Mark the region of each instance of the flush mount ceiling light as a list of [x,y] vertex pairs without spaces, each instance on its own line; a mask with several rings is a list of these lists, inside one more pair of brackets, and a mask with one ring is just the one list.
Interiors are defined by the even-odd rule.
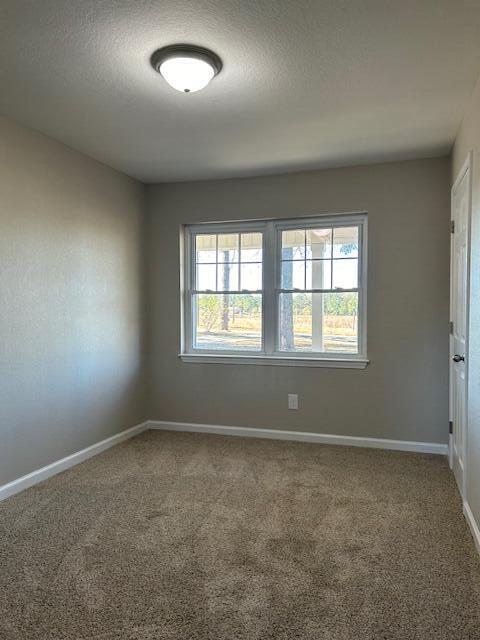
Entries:
[[177,44],[164,47],[154,52],[151,57],[151,63],[154,69],[174,88],[179,91],[188,93],[198,91],[206,87],[209,83],[222,69],[222,61],[217,55],[208,49],[192,45]]

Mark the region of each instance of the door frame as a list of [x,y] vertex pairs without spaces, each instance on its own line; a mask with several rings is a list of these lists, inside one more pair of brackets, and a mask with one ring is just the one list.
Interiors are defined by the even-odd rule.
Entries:
[[[453,211],[453,204],[454,192],[467,173],[467,190],[468,210],[467,217],[468,229],[467,236],[466,303],[465,364],[465,429],[463,443],[463,472],[461,492],[463,500],[466,501],[466,484],[468,457],[468,396],[469,374],[469,338],[470,316],[470,275],[472,198],[472,175],[473,153],[469,151],[451,189],[451,199],[450,212],[451,224],[454,224]],[[452,377],[453,365],[452,360],[453,354],[453,339],[451,331],[449,331],[449,420],[452,424]],[[450,236],[450,303],[449,307],[450,319],[452,318],[453,299],[452,294],[453,286],[453,232]],[[453,469],[453,434],[449,432],[448,456],[450,469]]]

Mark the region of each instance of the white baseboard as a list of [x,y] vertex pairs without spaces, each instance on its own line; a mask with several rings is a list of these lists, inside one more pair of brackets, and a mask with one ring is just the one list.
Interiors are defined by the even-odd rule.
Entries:
[[471,531],[477,550],[480,555],[480,530],[479,526],[476,521],[473,513],[467,501],[463,501],[463,511],[466,519]]
[[385,439],[313,433],[271,429],[213,425],[162,421],[154,421],[150,420],[147,424],[149,429],[207,433],[236,436],[251,437],[305,442],[373,448],[445,455],[448,453],[448,445],[446,444]]
[[[123,441],[133,437],[148,429],[208,433],[226,435],[306,442],[374,448],[446,455],[448,451],[448,445],[420,442],[346,436],[282,430],[253,428],[160,421],[147,421],[126,430],[19,478],[0,487],[0,501],[18,493],[46,479],[80,463]],[[477,541],[480,539],[473,515],[466,504],[465,513]]]
[[84,449],[59,460],[8,483],[0,487],[0,501],[5,499],[44,480],[84,461],[123,441],[128,439],[142,432],[148,428],[148,423],[144,422],[90,446]]

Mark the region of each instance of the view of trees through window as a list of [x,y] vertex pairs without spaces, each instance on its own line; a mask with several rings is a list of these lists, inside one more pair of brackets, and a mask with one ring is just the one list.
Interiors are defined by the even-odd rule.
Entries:
[[[312,296],[323,296],[323,350],[330,351],[357,352],[358,302],[356,293],[310,294],[305,293],[281,294],[290,297],[291,301],[286,309],[282,306],[281,338],[283,350],[308,351],[316,350],[312,328]],[[196,348],[257,350],[261,350],[262,303],[260,295],[250,294],[228,295],[208,294],[198,294],[197,300]],[[320,300],[317,306],[322,304]]]
[[257,294],[199,294],[197,298],[197,320],[196,343],[197,348],[216,349],[262,350],[262,296]]
[[263,233],[230,233],[228,234],[202,234],[196,236],[196,271],[197,293],[194,297],[194,305],[196,316],[195,347],[199,348],[223,350],[244,350],[257,351],[262,349],[262,282],[263,260]]
[[[297,229],[282,231],[281,238],[280,281],[276,294],[278,349],[282,351],[357,353],[358,347],[358,226],[322,229]],[[192,301],[194,318],[193,335],[195,348],[213,350],[262,351],[262,312],[263,300],[262,281],[263,259],[262,233],[199,234],[195,236],[195,290]]]
[[282,231],[281,250],[281,288],[279,310],[279,343],[281,351],[345,352],[356,352],[358,331],[358,226],[331,228],[307,229],[290,229]]

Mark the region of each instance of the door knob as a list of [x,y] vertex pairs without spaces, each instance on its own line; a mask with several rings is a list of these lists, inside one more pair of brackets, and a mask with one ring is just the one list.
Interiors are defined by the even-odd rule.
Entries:
[[453,361],[457,363],[460,362],[465,361],[465,357],[457,354],[455,354],[452,359],[453,359]]

